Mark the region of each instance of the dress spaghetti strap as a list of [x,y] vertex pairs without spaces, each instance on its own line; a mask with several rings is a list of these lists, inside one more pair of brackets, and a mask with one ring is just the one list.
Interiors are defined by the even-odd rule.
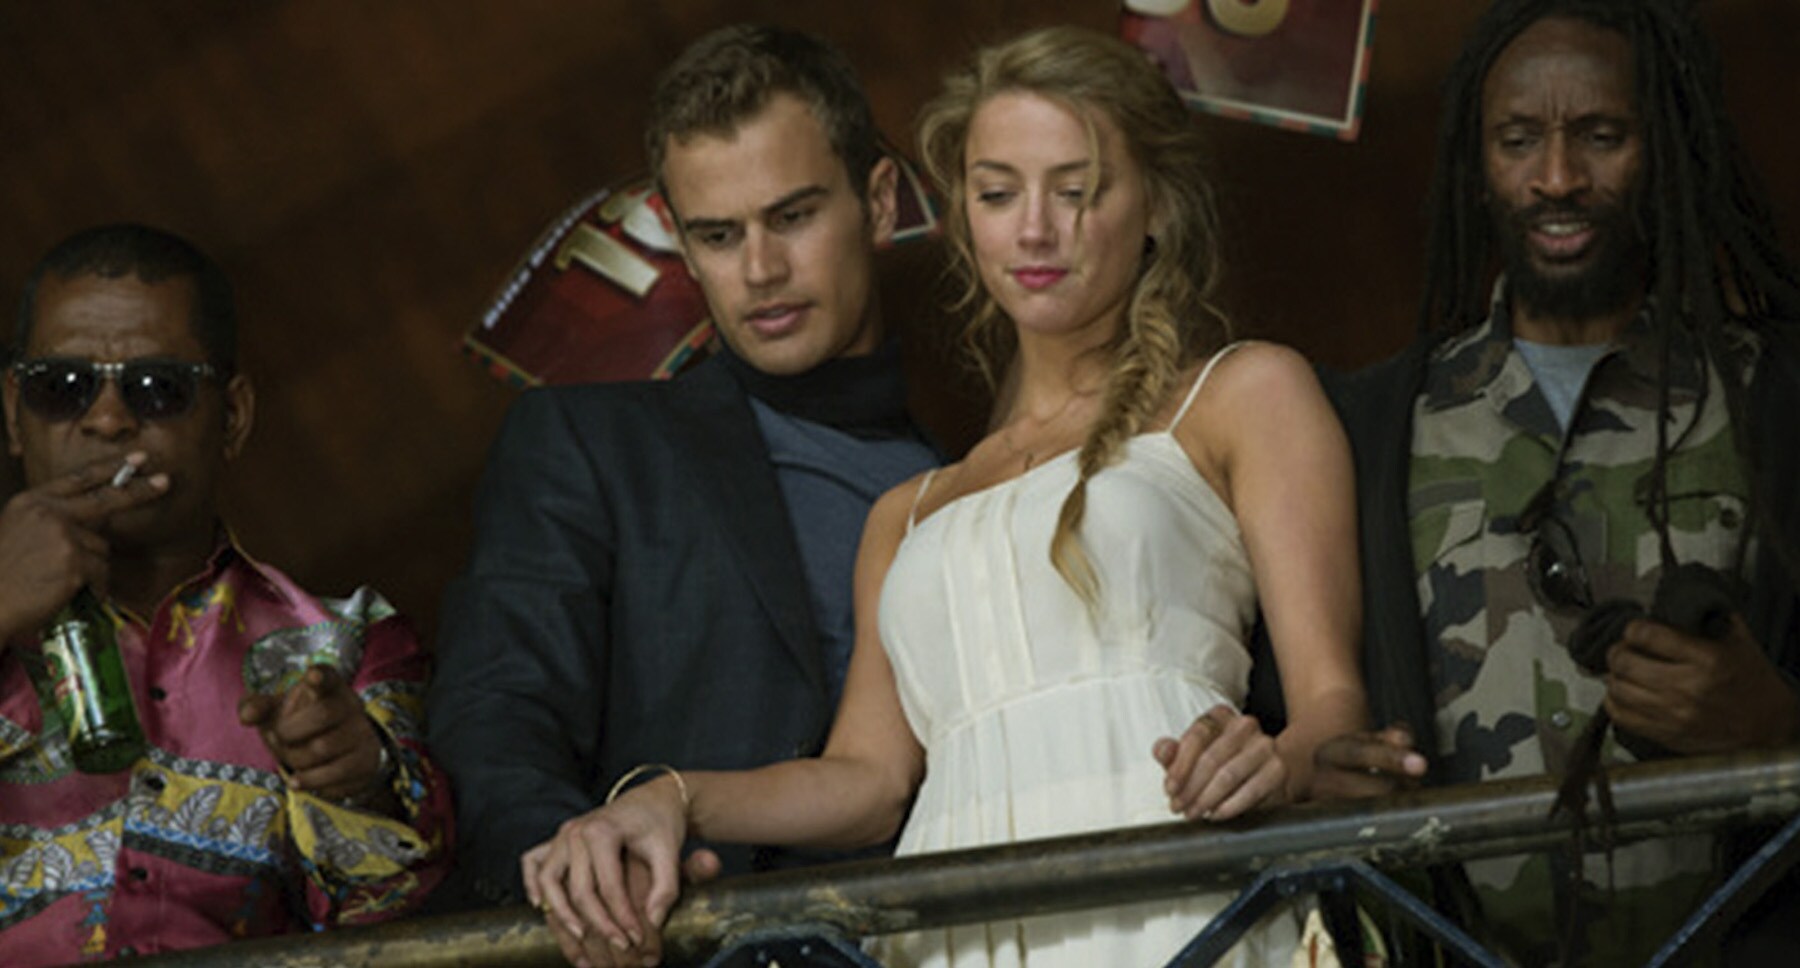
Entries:
[[916,492],[910,508],[907,520],[906,533],[910,534],[916,524],[918,510],[925,494],[937,472],[941,468],[933,467],[927,470]]
[[1168,428],[1172,431],[1181,421],[1191,406],[1214,367],[1226,356],[1233,351],[1247,344],[1248,341],[1240,340],[1231,343],[1218,350],[1205,364],[1180,407],[1169,423]]

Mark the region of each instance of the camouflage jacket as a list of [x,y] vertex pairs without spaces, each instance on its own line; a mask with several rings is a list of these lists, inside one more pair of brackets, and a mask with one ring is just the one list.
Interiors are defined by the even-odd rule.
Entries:
[[[1663,564],[1639,490],[1655,449],[1656,343],[1640,320],[1595,367],[1566,434],[1560,430],[1500,316],[1470,332],[1422,340],[1398,358],[1330,385],[1352,440],[1358,472],[1365,588],[1365,666],[1377,720],[1407,719],[1433,763],[1434,782],[1451,783],[1556,771],[1605,692],[1599,681],[1576,670],[1564,643],[1580,616],[1545,607],[1528,583],[1524,561],[1532,539],[1519,514],[1548,487],[1554,515],[1570,529],[1596,598],[1626,597],[1647,603]],[[1737,561],[1747,485],[1731,439],[1718,374],[1700,365],[1697,347],[1677,345],[1671,383],[1670,519],[1676,557],[1729,568]],[[1623,963],[1640,963],[1691,910],[1717,864],[1708,838],[1653,842],[1589,860],[1581,904],[1595,950]],[[1556,854],[1470,865],[1494,939],[1524,963],[1540,963],[1554,955],[1560,934],[1555,919],[1567,899],[1556,897]],[[1748,574],[1757,578],[1747,617],[1777,663],[1791,674],[1800,666],[1794,583],[1759,540]],[[1754,366],[1753,413],[1785,413],[1800,403],[1800,361],[1783,340],[1760,356],[1747,330],[1739,330],[1730,366]],[[1800,536],[1794,502],[1796,459],[1772,420],[1753,428],[1781,505],[1768,509],[1790,543]],[[1631,755],[1609,743],[1608,762],[1628,761]],[[1601,904],[1625,916],[1598,920]]]

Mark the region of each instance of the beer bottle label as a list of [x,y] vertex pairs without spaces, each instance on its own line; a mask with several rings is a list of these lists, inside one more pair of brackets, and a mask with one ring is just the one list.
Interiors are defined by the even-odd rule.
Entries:
[[69,735],[75,737],[93,726],[81,683],[94,679],[82,627],[75,623],[63,623],[51,628],[41,642],[53,704]]

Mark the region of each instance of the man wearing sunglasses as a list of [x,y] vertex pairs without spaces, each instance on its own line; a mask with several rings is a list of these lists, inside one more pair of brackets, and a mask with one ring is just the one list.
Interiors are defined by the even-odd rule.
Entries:
[[[1703,754],[1791,744],[1800,734],[1794,675],[1800,668],[1798,458],[1790,422],[1800,406],[1800,277],[1781,253],[1764,203],[1723,110],[1717,54],[1685,0],[1496,0],[1477,24],[1446,84],[1422,338],[1400,356],[1333,387],[1356,453],[1366,596],[1364,642],[1372,708],[1395,728],[1322,746],[1322,782],[1349,796],[1416,781],[1430,759],[1428,782],[1453,783],[1561,772],[1580,754],[1585,727],[1603,707],[1625,741],[1607,740],[1601,762],[1630,762],[1639,753]],[[1561,853],[1466,864],[1482,915],[1471,927],[1519,963],[1642,964],[1693,911],[1720,873],[1710,836],[1652,840],[1574,861]],[[1609,601],[1656,609],[1661,578],[1699,564],[1742,584],[1724,631],[1711,636],[1640,618],[1598,644],[1607,674],[1586,673],[1569,650],[1590,607]]]
[[[8,965],[53,964],[202,946],[238,938],[378,919],[406,911],[443,874],[449,819],[447,786],[422,752],[420,714],[426,660],[407,626],[369,589],[342,600],[316,598],[239,549],[217,517],[219,478],[249,436],[254,410],[252,383],[236,369],[235,322],[229,286],[217,266],[185,240],[142,225],[112,225],[81,232],[50,250],[27,282],[4,380],[4,405],[10,452],[21,459],[26,487],[0,510],[0,894],[0,948]],[[148,749],[130,768],[109,775],[72,772],[65,730],[50,703],[37,630],[84,585],[109,601]]]

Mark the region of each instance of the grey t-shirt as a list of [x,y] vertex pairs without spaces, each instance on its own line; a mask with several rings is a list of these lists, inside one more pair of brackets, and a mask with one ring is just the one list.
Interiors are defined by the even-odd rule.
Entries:
[[1516,337],[1512,341],[1531,371],[1538,388],[1550,406],[1565,433],[1588,376],[1594,366],[1611,348],[1610,344],[1575,345],[1569,346],[1534,342]]

